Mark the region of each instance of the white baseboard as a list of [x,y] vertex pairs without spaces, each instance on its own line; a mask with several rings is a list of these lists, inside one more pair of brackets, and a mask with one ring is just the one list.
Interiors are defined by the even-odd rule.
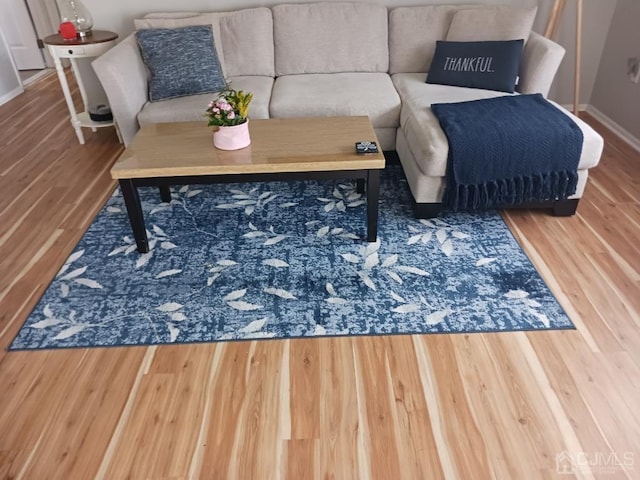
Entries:
[[20,94],[25,90],[20,86],[9,92],[1,96],[0,97],[0,105],[6,103]]
[[640,152],[640,140],[634,136],[628,131],[597,109],[591,105],[587,105],[586,111],[608,128],[614,133],[636,150]]
[[36,82],[37,81],[55,72],[55,70],[50,68],[45,68],[22,82],[23,86],[26,86]]
[[[562,104],[561,106],[567,110],[573,113],[574,104]],[[578,106],[578,110],[580,111],[584,111],[588,110],[589,106],[588,104],[579,104]]]

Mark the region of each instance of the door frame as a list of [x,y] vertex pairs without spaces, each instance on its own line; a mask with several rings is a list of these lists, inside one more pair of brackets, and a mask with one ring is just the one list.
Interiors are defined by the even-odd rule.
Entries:
[[11,50],[2,30],[0,28],[0,42],[6,50],[9,58],[12,65],[12,69],[16,78],[18,82],[18,87],[7,93],[1,96],[0,97],[0,105],[5,103],[24,92],[24,88],[18,72],[17,66],[13,57]]
[[[54,0],[25,0],[33,23],[36,34],[38,39],[42,39],[49,35],[57,33],[60,19],[57,7]],[[49,53],[47,48],[43,48],[45,63],[48,68],[53,68],[54,64],[53,60]]]

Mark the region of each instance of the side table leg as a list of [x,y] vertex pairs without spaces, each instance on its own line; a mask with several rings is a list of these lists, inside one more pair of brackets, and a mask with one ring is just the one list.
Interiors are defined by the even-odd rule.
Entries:
[[80,144],[84,145],[85,143],[84,135],[83,134],[80,126],[74,122],[72,122],[72,125],[75,130],[76,135]]
[[367,242],[375,242],[377,238],[378,212],[379,189],[380,183],[380,172],[377,168],[372,170],[368,170],[366,191],[367,201]]
[[356,192],[361,194],[365,192],[365,179],[359,178],[357,179],[356,180]]
[[114,120],[114,126],[119,143],[122,144],[124,143],[122,138],[120,130],[117,123]]
[[85,142],[84,138],[75,109],[65,73],[59,57],[57,57],[54,50],[50,48],[50,52],[53,59],[60,84],[66,101],[70,116],[70,120],[80,144],[84,144]]
[[76,82],[78,86],[79,92],[80,92],[85,112],[89,112],[89,106],[88,99],[86,91],[82,77],[79,70],[77,62],[75,57],[70,57],[69,59]]
[[148,240],[144,223],[144,219],[138,191],[131,179],[120,179],[119,182],[127,210],[137,247],[138,253],[146,253],[149,251]]

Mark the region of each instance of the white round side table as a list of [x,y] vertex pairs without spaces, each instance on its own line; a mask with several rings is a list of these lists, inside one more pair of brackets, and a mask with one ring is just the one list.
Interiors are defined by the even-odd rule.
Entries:
[[[86,91],[75,59],[100,56],[114,46],[118,35],[114,32],[98,30],[93,30],[91,34],[84,37],[78,37],[72,40],[65,40],[58,34],[47,36],[44,40],[53,59],[69,111],[72,125],[81,144],[85,143],[81,127],[90,128],[95,132],[97,128],[114,126],[120,143],[122,143],[121,136],[115,121],[95,121],[90,118],[88,101]],[[64,57],[69,59],[84,105],[84,112],[76,112],[67,80],[61,61]]]

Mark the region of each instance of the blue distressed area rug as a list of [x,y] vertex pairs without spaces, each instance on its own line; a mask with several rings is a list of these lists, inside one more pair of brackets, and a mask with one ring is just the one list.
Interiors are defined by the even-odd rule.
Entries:
[[353,182],[315,181],[173,187],[171,203],[162,203],[157,188],[140,188],[151,251],[138,255],[121,195],[114,193],[65,263],[10,346],[14,350],[27,349],[165,344],[250,339],[353,335],[494,332],[575,328],[496,212],[458,213],[431,220],[415,220],[408,186],[399,166],[389,166],[382,174],[378,242],[366,243],[366,203]]

